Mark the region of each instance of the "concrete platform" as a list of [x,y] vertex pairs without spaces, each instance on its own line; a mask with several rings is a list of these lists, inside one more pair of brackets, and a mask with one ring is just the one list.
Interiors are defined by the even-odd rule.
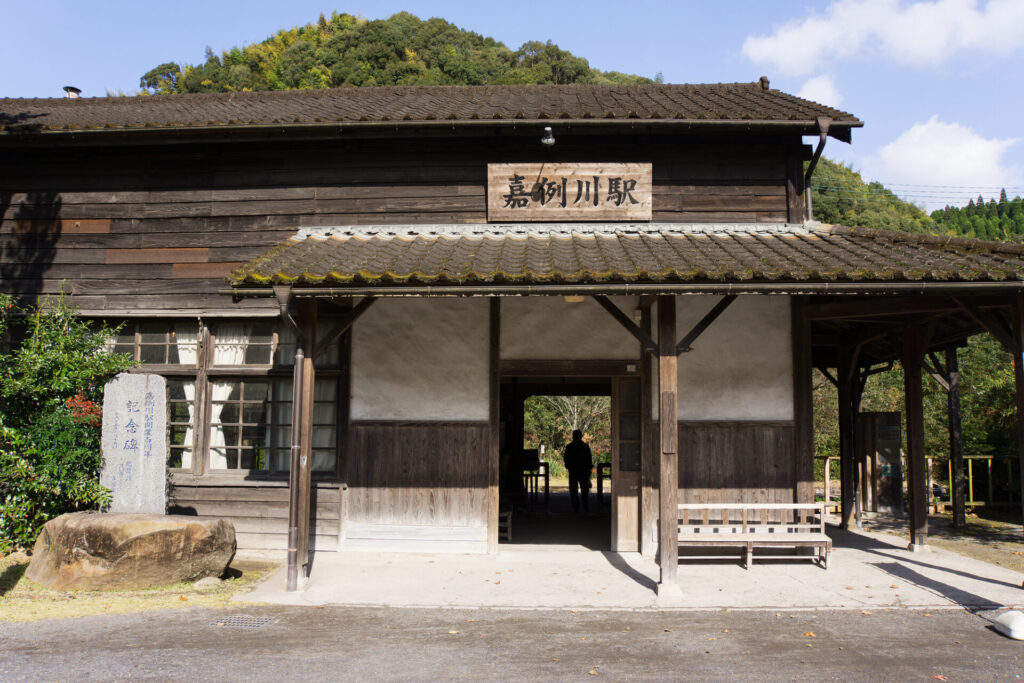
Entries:
[[835,546],[828,571],[808,561],[789,558],[756,560],[750,570],[744,569],[739,559],[683,559],[678,570],[681,599],[670,605],[658,602],[655,589],[659,570],[655,563],[635,553],[618,554],[577,545],[503,545],[497,555],[455,555],[339,552],[316,554],[309,579],[301,590],[287,594],[283,569],[241,599],[279,604],[414,607],[466,607],[606,609],[789,609],[978,608],[1021,607],[1024,603],[1024,575],[940,549],[910,553],[904,540],[883,533],[830,530]]

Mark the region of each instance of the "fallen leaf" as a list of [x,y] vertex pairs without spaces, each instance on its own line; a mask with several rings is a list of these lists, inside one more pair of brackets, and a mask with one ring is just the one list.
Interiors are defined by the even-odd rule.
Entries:
[[806,647],[812,647],[812,644],[808,643],[807,642]]
[[926,612],[923,616],[927,618],[932,616],[931,614],[927,613]]
[[954,643],[959,645],[960,643],[961,645],[961,641],[957,640],[955,641],[954,642]]
[[775,613],[775,617],[777,618],[781,618],[781,613]]
[[729,629],[725,629],[724,628],[723,633],[728,633],[730,632]]
[[179,595],[179,600],[182,601],[187,601],[188,599],[187,597],[183,595]]
[[1013,555],[1017,556],[1021,556],[1024,555],[1024,552],[1019,551],[1015,551],[1014,550]]
[[493,583],[496,585],[497,585],[501,583],[500,580],[498,580]]
[[579,640],[584,641],[588,639],[585,637],[580,637]]
[[590,675],[597,675],[596,667],[595,669],[591,669],[588,673]]
[[714,637],[710,637],[706,639],[709,641],[713,641],[717,639]]
[[449,633],[447,634],[454,635],[459,634],[460,632],[456,630],[451,630],[447,632]]
[[861,615],[866,615],[864,616],[871,615],[873,613],[867,610],[862,610],[861,613]]
[[845,589],[848,590],[853,590],[853,587],[851,586],[846,586]]
[[945,681],[949,679],[943,675],[939,674],[937,674],[932,676],[932,679],[936,680]]
[[817,638],[816,634],[812,631],[809,631],[804,633],[804,637]]
[[560,661],[560,659],[556,657],[554,657],[553,656],[552,661],[556,662]]
[[666,628],[665,627],[664,632],[671,632],[674,630],[672,629]]
[[899,586],[895,584],[891,584],[889,587],[893,589],[897,589],[898,587]]
[[472,623],[476,621],[475,619],[471,619],[467,620],[468,623]]

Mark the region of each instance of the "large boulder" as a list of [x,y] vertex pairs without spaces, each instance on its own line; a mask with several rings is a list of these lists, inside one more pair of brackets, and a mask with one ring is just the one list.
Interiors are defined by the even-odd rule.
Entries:
[[233,524],[222,519],[202,520],[190,516],[137,514],[104,514],[91,512],[67,513],[46,523],[35,545],[27,576],[38,583],[54,589],[123,590],[140,589],[222,575],[237,549]]

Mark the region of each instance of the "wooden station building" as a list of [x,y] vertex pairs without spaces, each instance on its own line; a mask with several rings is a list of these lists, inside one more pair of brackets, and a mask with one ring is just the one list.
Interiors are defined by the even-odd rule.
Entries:
[[[609,394],[614,415],[610,549],[661,555],[663,583],[675,583],[676,502],[808,502],[813,500],[811,368],[824,368],[839,386],[844,471],[852,472],[855,414],[866,375],[899,360],[907,367],[907,423],[913,544],[927,541],[920,368],[955,377],[956,346],[986,328],[1013,353],[1021,382],[1024,250],[1016,245],[822,225],[810,220],[808,181],[828,136],[846,143],[861,122],[852,115],[782,93],[763,80],[733,85],[403,87],[114,98],[0,101],[0,288],[30,302],[65,290],[83,315],[122,324],[116,346],[169,380],[172,512],[231,518],[242,548],[291,549],[293,565],[306,563],[307,549],[400,549],[445,552],[496,552],[502,463],[522,447],[522,398],[539,390]],[[853,476],[845,476],[842,519],[849,524],[855,508]]]

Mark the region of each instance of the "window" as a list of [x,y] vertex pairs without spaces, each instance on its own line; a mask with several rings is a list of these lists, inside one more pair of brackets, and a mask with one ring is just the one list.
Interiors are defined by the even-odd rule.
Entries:
[[[168,392],[169,468],[197,472],[230,471],[273,474],[287,473],[290,466],[292,384],[295,338],[291,331],[270,321],[215,320],[205,325],[196,320],[172,320],[164,321],[128,321],[113,342],[113,351],[129,353],[149,370],[167,377]],[[334,344],[318,360],[314,401],[313,472],[329,474],[336,473],[338,396],[341,370],[339,344]]]

